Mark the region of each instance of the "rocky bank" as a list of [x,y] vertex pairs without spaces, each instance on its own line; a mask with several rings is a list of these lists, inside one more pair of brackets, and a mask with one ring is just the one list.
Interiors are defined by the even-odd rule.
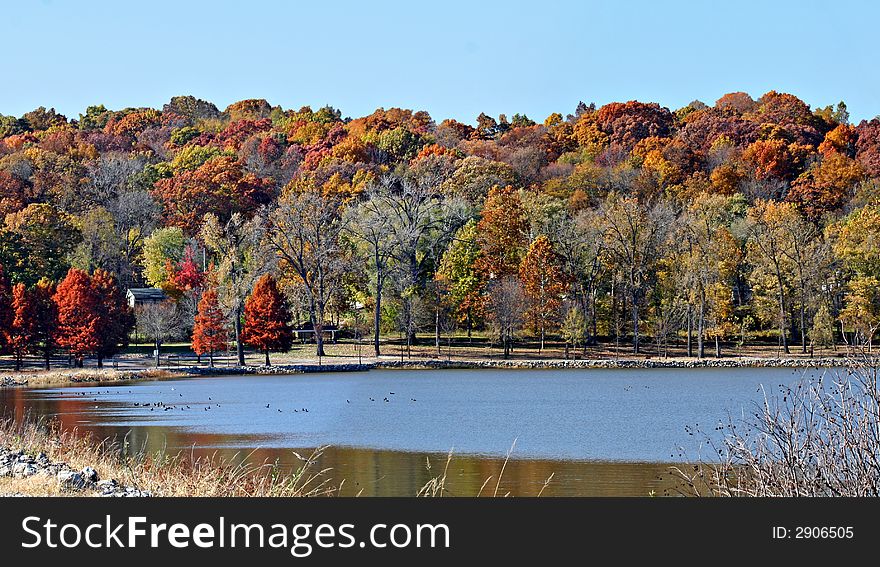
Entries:
[[[28,454],[21,450],[14,450],[8,447],[0,446],[0,477],[27,478],[40,476],[54,478],[63,490],[81,496],[126,497],[146,497],[151,496],[150,492],[140,490],[135,487],[123,485],[113,479],[100,479],[96,469],[86,466],[81,470],[75,470],[67,464],[62,462],[52,462],[45,453],[40,453],[35,456]],[[20,496],[20,494],[0,494],[0,496]]]

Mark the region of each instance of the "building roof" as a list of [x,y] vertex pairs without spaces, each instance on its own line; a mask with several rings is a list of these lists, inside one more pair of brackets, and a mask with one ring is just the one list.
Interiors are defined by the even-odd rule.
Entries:
[[127,295],[136,302],[158,302],[163,301],[168,298],[167,294],[160,288],[128,288]]

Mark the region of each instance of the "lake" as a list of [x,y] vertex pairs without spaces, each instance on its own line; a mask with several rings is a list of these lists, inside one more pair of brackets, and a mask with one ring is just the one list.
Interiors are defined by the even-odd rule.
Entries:
[[0,415],[57,418],[64,426],[119,440],[127,435],[129,447],[148,450],[193,451],[200,454],[217,452],[233,458],[278,460],[291,467],[299,463],[293,453],[329,445],[317,465],[331,468],[334,480],[345,479],[343,494],[410,496],[444,468],[448,452],[452,452],[448,485],[452,495],[475,496],[488,477],[491,493],[507,454],[511,452],[498,492],[526,496],[538,494],[550,474],[554,475],[543,495],[568,496],[642,496],[675,488],[668,471],[670,464],[713,457],[700,447],[705,438],[687,433],[686,426],[710,431],[730,416],[748,415],[762,398],[762,385],[769,393],[802,377],[804,370],[759,368],[725,369],[721,368],[622,370],[373,370],[368,372],[257,376],[208,377],[39,389],[0,389]]

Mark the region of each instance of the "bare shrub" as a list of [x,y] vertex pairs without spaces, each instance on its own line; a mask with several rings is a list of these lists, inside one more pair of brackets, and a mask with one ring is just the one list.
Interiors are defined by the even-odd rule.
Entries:
[[880,491],[880,391],[878,387],[878,357],[863,355],[858,359],[849,360],[845,368],[817,370],[818,374],[805,375],[793,386],[779,385],[773,394],[765,392],[764,398],[752,414],[717,426],[715,430],[724,432],[723,440],[714,443],[708,434],[708,443],[718,462],[702,462],[691,467],[675,467],[672,472],[683,481],[682,493],[694,495],[733,496],[877,496]]

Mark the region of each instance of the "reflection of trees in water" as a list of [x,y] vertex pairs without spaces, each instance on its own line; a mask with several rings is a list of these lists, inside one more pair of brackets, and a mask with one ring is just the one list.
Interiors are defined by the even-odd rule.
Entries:
[[[543,492],[543,496],[645,496],[652,492],[662,494],[673,487],[674,479],[667,473],[669,466],[661,463],[636,463],[535,460],[510,460],[504,467],[504,459],[453,454],[448,471],[446,494],[452,496],[475,496],[489,478],[484,494],[491,494],[503,466],[504,470],[498,493],[519,496],[536,496],[548,477],[553,474],[553,480]],[[256,436],[195,433],[175,427],[156,425],[125,427],[104,423],[82,424],[85,415],[92,420],[100,420],[102,415],[94,413],[95,396],[53,398],[42,395],[36,390],[0,390],[0,413],[18,419],[28,414],[35,418],[55,416],[65,430],[76,429],[97,439],[111,441],[129,456],[144,452],[152,454],[163,451],[169,454],[185,453],[195,458],[214,455],[236,463],[279,463],[283,469],[294,470],[302,464],[295,452],[307,457],[312,449],[256,448],[227,448],[231,445],[257,447],[266,439]],[[328,447],[319,458],[313,470],[330,469],[328,474],[335,483],[344,480],[341,493],[345,495],[384,496],[413,496],[431,479],[443,473],[448,455],[339,447]],[[126,405],[98,399],[103,410]]]
[[[672,487],[673,479],[667,474],[668,464],[534,460],[511,460],[504,467],[504,459],[453,454],[448,471],[446,494],[450,496],[476,496],[485,482],[484,495],[492,493],[502,468],[504,472],[498,493],[516,496],[536,496],[552,473],[553,478],[543,496],[646,496],[652,491],[659,494]],[[279,463],[284,469],[293,470],[302,464],[295,454],[308,456],[312,449],[250,448],[229,448],[229,445],[257,447],[266,440],[261,437],[188,432],[180,428],[157,425],[125,427],[104,423],[82,424],[83,416],[95,421],[102,419],[100,414],[93,413],[96,396],[53,398],[42,395],[36,390],[21,389],[0,391],[0,413],[18,418],[29,413],[33,417],[56,418],[65,430],[76,429],[97,439],[111,441],[129,456],[144,452],[154,454],[161,451],[171,454],[182,453],[193,457],[218,456],[235,463]],[[344,447],[328,447],[319,458],[313,470],[330,469],[328,474],[335,483],[344,480],[341,493],[345,495],[382,496],[414,496],[429,480],[443,473],[447,456],[443,454],[402,452]],[[98,399],[103,410],[113,409],[115,403]]]

